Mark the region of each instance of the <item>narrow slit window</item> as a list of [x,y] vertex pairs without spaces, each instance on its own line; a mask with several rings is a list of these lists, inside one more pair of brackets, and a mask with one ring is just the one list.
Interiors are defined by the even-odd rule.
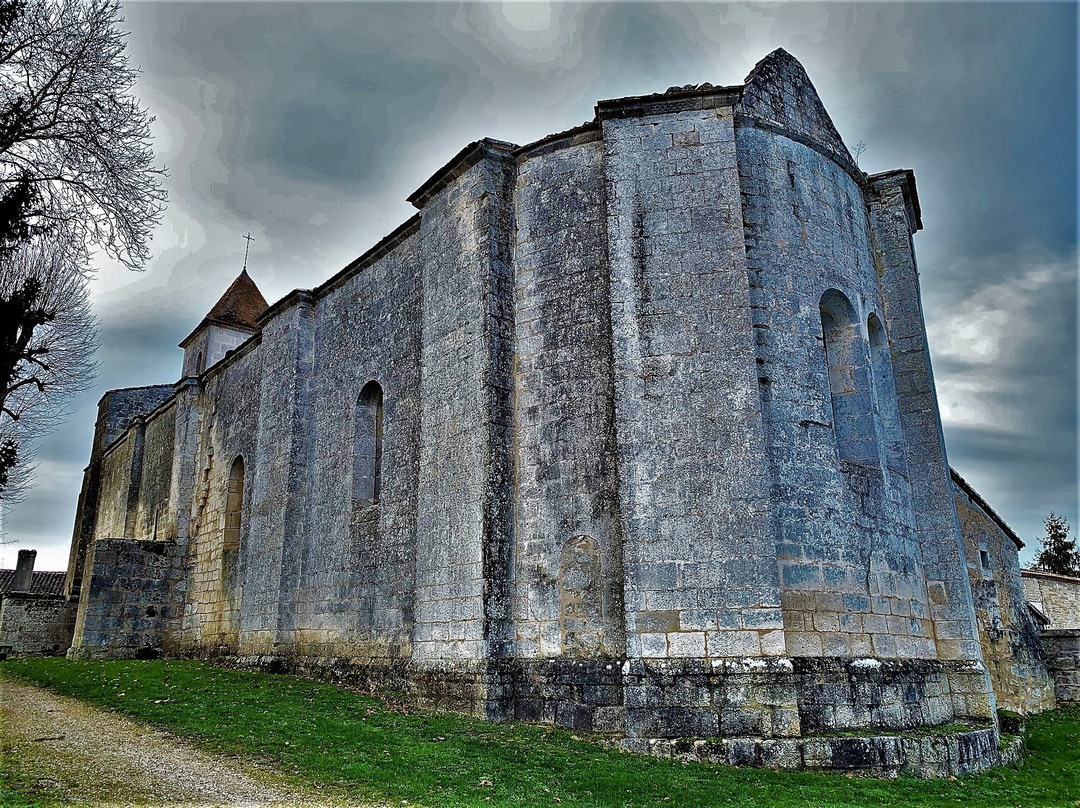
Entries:
[[891,354],[887,335],[880,321],[875,314],[868,316],[867,329],[869,336],[874,383],[881,426],[884,460],[888,468],[906,474],[905,447]]
[[376,381],[370,381],[362,390],[357,401],[355,413],[354,463],[353,472],[353,500],[361,507],[376,505],[380,502],[383,420],[383,395],[381,386]]
[[242,510],[244,491],[244,463],[242,457],[237,457],[231,467],[227,483],[223,540],[223,548],[227,553],[239,550],[242,522]]

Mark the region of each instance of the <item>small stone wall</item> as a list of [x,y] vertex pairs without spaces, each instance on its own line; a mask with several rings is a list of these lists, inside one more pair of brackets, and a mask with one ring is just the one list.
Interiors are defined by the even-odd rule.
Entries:
[[1041,632],[1040,637],[1047,657],[1048,665],[1055,682],[1055,696],[1059,702],[1080,702],[1080,629],[1051,629]]
[[1026,599],[1041,610],[1050,620],[1049,629],[1080,629],[1080,579],[1036,570],[1024,569],[1021,573]]
[[75,603],[70,603],[64,595],[46,595],[18,592],[4,594],[0,600],[0,658],[7,656],[50,656],[63,655],[71,644],[75,615]]
[[179,612],[172,600],[180,562],[174,558],[174,543],[111,538],[100,540],[94,543],[79,603],[78,626],[69,656],[81,659],[106,658],[140,658],[157,656]]

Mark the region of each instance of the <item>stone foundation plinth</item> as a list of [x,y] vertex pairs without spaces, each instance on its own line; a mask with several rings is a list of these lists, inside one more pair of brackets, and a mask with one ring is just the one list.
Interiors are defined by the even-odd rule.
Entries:
[[1021,738],[1011,738],[1007,743],[999,745],[997,732],[991,726],[967,729],[951,727],[947,730],[917,732],[901,735],[830,736],[783,739],[742,738],[724,739],[623,739],[620,747],[662,758],[786,770],[836,770],[892,779],[902,774],[924,778],[956,776],[1017,762],[1022,752]]
[[418,665],[411,661],[272,655],[225,657],[207,652],[199,655],[261,669],[298,674],[399,697],[421,707],[459,711],[497,720],[510,719],[551,724],[606,737],[631,751],[667,757],[787,769],[837,769],[881,776],[949,776],[1008,763],[998,745],[999,735],[992,716],[959,712],[965,704],[977,704],[976,693],[964,691],[980,674],[971,664],[918,660],[794,658],[657,661],[634,659],[558,660],[495,660]]

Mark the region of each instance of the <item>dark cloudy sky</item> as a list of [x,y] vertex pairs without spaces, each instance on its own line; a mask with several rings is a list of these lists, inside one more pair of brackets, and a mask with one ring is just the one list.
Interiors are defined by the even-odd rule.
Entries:
[[0,566],[11,566],[18,547],[37,547],[40,569],[65,567],[81,473],[88,455],[97,400],[105,389],[175,381],[182,355],[177,346],[241,269],[245,232],[255,236],[249,270],[269,300],[320,283],[412,214],[404,198],[463,145],[484,135],[523,144],[591,118],[596,100],[651,92],[690,83],[738,84],[765,53],[782,46],[802,61],[847,144],[866,143],[860,166],[871,172],[907,166],[916,172],[925,228],[916,238],[930,340],[951,462],[1031,545],[1037,545],[1042,517],[1052,509],[1077,522],[1076,392],[1077,168],[1076,6],[1070,3],[840,4],[432,4],[146,3],[126,8],[130,55],[144,70],[138,91],[155,116],[156,153],[170,167],[168,213],[153,242],[153,259],[141,275],[101,264],[93,301],[102,323],[99,383],[74,405],[74,414],[40,447],[38,486],[6,520],[6,532],[20,544],[0,547]]

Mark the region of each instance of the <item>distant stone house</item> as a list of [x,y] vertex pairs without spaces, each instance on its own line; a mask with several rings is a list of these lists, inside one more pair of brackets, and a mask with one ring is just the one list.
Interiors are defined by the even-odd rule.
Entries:
[[1028,602],[1037,609],[1045,617],[1045,627],[1049,629],[1063,629],[1080,630],[1080,578],[1059,575],[1038,569],[1022,569],[1021,573],[1023,586]]
[[1040,619],[1040,637],[1054,682],[1057,701],[1080,701],[1080,579],[1033,569],[1023,569],[1021,573],[1027,600]]
[[65,595],[66,572],[35,571],[36,550],[19,550],[16,569],[0,569],[0,658],[12,655],[33,656],[58,654],[66,650],[71,644],[74,614],[74,606]]
[[[219,657],[402,689],[423,704],[557,724],[620,737],[627,749],[757,765],[941,774],[974,770],[1002,761],[994,706],[1001,697],[1023,712],[1047,704],[1043,683],[1031,695],[1002,669],[1014,662],[1043,677],[1016,628],[1015,548],[1006,529],[948,468],[921,307],[912,236],[923,226],[914,177],[907,169],[868,176],[857,168],[800,64],[781,49],[762,60],[741,85],[675,87],[665,93],[599,102],[594,121],[521,147],[487,139],[468,145],[409,198],[419,213],[315,290],[297,290],[268,307],[245,272],[184,342],[183,378],[175,384],[111,391],[103,397],[77,515],[67,585],[79,604],[71,655],[86,658],[161,654]],[[914,727],[955,726],[951,738],[912,743],[900,734]],[[972,565],[983,545],[1002,556],[983,571]]]

